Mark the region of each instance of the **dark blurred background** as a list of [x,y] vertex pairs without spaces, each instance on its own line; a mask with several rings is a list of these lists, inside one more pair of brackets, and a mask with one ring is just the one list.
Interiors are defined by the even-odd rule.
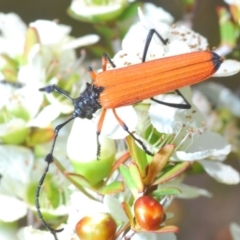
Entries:
[[[206,189],[213,193],[213,198],[206,198],[202,197],[191,200],[175,200],[172,209],[176,213],[175,223],[180,227],[181,231],[178,235],[178,240],[228,240],[232,239],[229,232],[229,223],[234,222],[240,224],[240,186],[229,186],[218,183],[205,174],[188,177],[185,182],[191,185]],[[91,24],[78,22],[68,16],[66,10],[72,1],[66,0],[0,0],[0,11],[5,13],[12,12],[19,14],[22,19],[27,23],[39,19],[59,19],[60,23],[66,24],[72,26],[72,35],[75,37],[95,32]],[[220,40],[216,8],[219,4],[227,6],[224,1],[218,0],[201,0],[194,14],[193,23],[193,29],[209,39],[210,47],[218,46]],[[174,16],[176,21],[182,18],[184,10],[178,0],[161,0],[157,1],[150,1],[170,12]],[[231,77],[218,79],[211,79],[211,80],[220,82],[235,90],[239,88],[240,74]],[[239,160],[234,157],[229,157],[232,158],[224,163],[233,165],[240,172]]]

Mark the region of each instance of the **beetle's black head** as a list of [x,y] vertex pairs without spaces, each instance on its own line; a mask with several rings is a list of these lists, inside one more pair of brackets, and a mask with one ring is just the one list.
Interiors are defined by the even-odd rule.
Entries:
[[99,97],[100,93],[105,89],[102,87],[98,87],[94,85],[87,83],[87,88],[81,93],[79,97],[73,100],[74,108],[73,116],[83,118],[92,119],[95,112],[102,107],[99,101]]

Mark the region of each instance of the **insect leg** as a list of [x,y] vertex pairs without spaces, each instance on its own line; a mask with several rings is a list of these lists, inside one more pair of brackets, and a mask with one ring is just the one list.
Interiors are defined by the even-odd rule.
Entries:
[[154,29],[150,29],[150,30],[147,36],[143,52],[142,62],[145,62],[146,61],[146,57],[148,49],[152,39],[154,32],[165,46],[168,42],[168,39],[163,39],[163,37]]
[[[107,63],[109,62],[112,66],[113,68],[117,67],[115,65],[110,58],[107,53],[103,53],[102,60],[102,70],[105,71],[106,71]],[[88,67],[88,70],[92,80],[93,80],[93,83],[96,79],[96,74],[91,67]]]
[[[150,30],[146,39],[146,43],[145,44],[143,53],[142,62],[144,62],[146,61],[146,57],[148,49],[152,39],[154,32],[165,46],[166,45],[168,41],[168,39],[163,39],[161,35],[154,29],[150,29]],[[178,95],[182,97],[185,103],[186,104],[177,104],[164,102],[157,100],[153,98],[150,99],[160,104],[165,105],[171,107],[182,109],[190,109],[191,107],[191,105],[186,99],[180,92],[179,90],[175,90],[175,91]]]
[[178,95],[182,97],[185,103],[185,104],[170,103],[161,101],[154,98],[152,98],[150,99],[160,104],[165,105],[171,107],[182,109],[190,109],[191,107],[191,105],[181,93],[179,90],[175,90],[175,91],[177,94]]
[[53,142],[50,153],[45,157],[45,161],[47,162],[47,165],[43,174],[39,182],[39,184],[36,190],[35,201],[35,203],[37,211],[38,216],[41,220],[43,225],[52,233],[55,239],[56,240],[57,240],[57,238],[56,233],[59,232],[63,231],[63,227],[62,229],[58,229],[56,230],[50,227],[45,221],[41,212],[39,200],[41,188],[43,184],[47,173],[49,169],[49,165],[53,162],[53,153],[57,137],[58,137],[58,134],[61,128],[74,119],[76,117],[71,117],[71,118],[59,125],[55,128],[54,133],[55,134]]
[[105,109],[103,109],[99,120],[98,122],[97,129],[97,159],[99,159],[101,150],[101,146],[99,141],[99,137],[101,132],[102,127],[106,113],[107,110]]
[[[97,159],[99,159],[101,150],[101,146],[100,143],[99,138],[101,131],[104,120],[106,113],[106,109],[103,109],[99,120],[98,122],[96,136],[97,134]],[[114,68],[116,67],[115,65],[110,58],[107,53],[103,53],[102,60],[102,70],[105,71],[106,71],[107,63],[109,62]],[[88,70],[92,80],[93,80],[93,83],[96,79],[96,74],[90,66],[88,69]]]
[[128,132],[131,137],[140,144],[145,152],[149,155],[153,156],[153,152],[152,154],[146,147],[142,141],[134,136],[129,130],[126,124],[121,120],[117,114],[115,109],[112,109],[112,110],[114,114],[114,115],[119,123],[123,128],[126,132]]
[[107,62],[109,62],[114,69],[116,66],[111,59],[107,53],[103,53],[102,60],[102,70],[105,71],[106,71]]

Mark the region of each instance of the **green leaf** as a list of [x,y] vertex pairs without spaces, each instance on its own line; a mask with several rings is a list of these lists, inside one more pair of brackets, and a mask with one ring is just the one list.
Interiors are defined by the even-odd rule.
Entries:
[[122,165],[119,168],[123,178],[124,178],[124,180],[129,189],[132,193],[135,199],[136,195],[137,197],[138,191],[138,190],[133,178],[132,178],[131,174],[129,170],[126,166]]
[[117,182],[112,182],[112,183],[106,186],[102,187],[99,189],[97,189],[98,193],[103,194],[101,195],[112,194],[120,192],[124,192],[124,186],[123,182],[119,182],[115,181]]
[[114,154],[110,156],[105,157],[103,152],[102,150],[101,159],[102,160],[94,160],[90,162],[83,162],[71,160],[71,164],[73,165],[75,172],[85,177],[89,183],[93,186],[96,186],[103,181],[103,179],[107,177],[109,174],[111,170],[114,160]]
[[27,64],[28,60],[28,57],[31,50],[34,45],[40,43],[38,32],[37,32],[36,28],[33,27],[29,27],[27,31],[25,40],[24,51],[22,61],[22,65]]
[[170,180],[171,179],[179,175],[185,171],[191,164],[190,162],[184,162],[180,163],[176,165],[170,170],[158,178],[153,184],[153,185],[157,185]]
[[51,128],[42,128],[44,129],[38,128],[34,128],[36,129],[32,129],[31,133],[27,136],[26,143],[27,146],[29,147],[33,147],[39,144],[42,144],[52,140],[54,137],[54,130]]
[[135,227],[133,226],[135,225],[133,216],[131,210],[130,206],[125,202],[121,202],[123,203],[121,204],[123,209],[127,216],[130,222],[131,228]]
[[181,194],[181,191],[179,189],[170,187],[171,188],[165,188],[161,189],[161,188],[156,190],[151,193],[152,197],[158,197],[156,198],[161,197],[167,195],[177,195]]
[[95,200],[95,198],[88,193],[83,186],[89,186],[87,187],[91,188],[91,186],[89,182],[82,176],[78,174],[72,173],[67,172],[67,171],[59,161],[55,158],[54,159],[54,163],[56,166],[66,177],[75,187],[87,196],[92,199]]
[[140,174],[138,166],[135,164],[137,163],[131,162],[129,166],[129,170],[132,178],[137,188],[139,193],[144,191],[144,184],[143,186],[142,178]]
[[0,137],[2,141],[6,144],[10,144],[19,145],[25,142],[27,136],[28,136],[30,129],[28,128],[22,127],[24,128],[20,128],[8,133],[5,135]]
[[142,5],[138,2],[132,2],[134,3],[130,3],[125,9],[123,13],[122,13],[118,19],[118,21],[122,21],[121,22],[126,20],[132,17],[137,16],[138,12],[138,7],[139,7]]
[[141,175],[143,178],[146,174],[146,168],[148,164],[146,153],[139,147],[137,145],[135,141],[131,136],[127,136],[126,139],[128,146],[129,151],[133,161],[136,163],[139,169]]
[[155,155],[152,161],[149,165],[148,168],[147,175],[144,179],[144,184],[147,185],[151,185],[155,178],[162,170],[166,165],[168,163],[169,159],[173,153],[175,148],[174,145],[171,145],[169,144],[160,149]]
[[[155,230],[151,230],[149,231],[141,229],[141,232],[145,232],[158,233],[168,233],[172,232],[175,233],[179,232],[179,228],[178,227],[173,225],[168,225],[170,226],[163,226]],[[140,230],[138,229],[132,228],[133,230],[138,231]]]
[[223,7],[219,7],[218,10],[218,11],[220,26],[221,43],[222,45],[226,44],[230,46],[230,47],[234,47],[236,44],[237,40],[239,36],[239,26],[235,26],[237,25],[230,19],[230,15],[227,9]]
[[16,61],[5,54],[0,54],[1,69],[0,67],[1,72],[4,76],[4,78],[8,81],[13,82],[17,82],[18,70],[18,65],[17,61]]

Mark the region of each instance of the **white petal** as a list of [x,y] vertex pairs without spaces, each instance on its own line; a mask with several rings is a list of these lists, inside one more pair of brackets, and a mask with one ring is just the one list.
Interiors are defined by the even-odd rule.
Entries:
[[71,29],[71,27],[66,25],[58,24],[57,23],[53,21],[43,20],[37,20],[37,21],[30,23],[30,27],[32,27],[36,28],[39,35],[40,40],[41,44],[47,45],[48,44],[53,44],[57,43],[70,33]]
[[222,183],[229,184],[238,184],[240,181],[240,176],[238,172],[233,168],[232,167],[219,162],[203,160],[199,162],[204,168],[207,173],[212,177],[218,181]]
[[24,147],[16,146],[7,145],[3,146],[0,146],[0,154],[1,158],[0,165],[0,174],[2,175],[1,184],[1,192],[7,194],[11,195],[13,194],[18,197],[23,198],[25,197],[25,189],[29,182],[30,176],[32,171],[34,160],[33,154],[30,149]]
[[220,107],[224,106],[228,109],[235,115],[240,117],[240,100],[237,96],[233,94],[234,93],[224,86],[223,85],[212,82],[208,82],[201,84],[196,88],[198,89],[212,101],[213,101],[214,104],[219,106]]
[[53,235],[48,231],[43,231],[36,229],[32,228],[32,226],[28,226],[28,227],[21,228],[18,233],[18,239],[21,240],[43,240],[41,239],[47,240],[51,240],[53,239]]
[[75,12],[76,15],[79,15],[86,18],[89,17],[90,19],[95,15],[99,16],[101,14],[109,13],[114,12],[121,9],[122,8],[125,1],[113,1],[111,2],[112,4],[99,5],[95,4],[90,4],[90,7],[89,4],[87,2],[83,1],[72,1],[71,5],[70,7],[73,12]]
[[208,47],[208,43],[206,38],[195,32],[183,25],[179,26],[173,26],[169,31],[169,37],[168,35],[169,42],[171,42],[175,39],[179,40],[179,41],[183,42],[188,45],[191,50],[191,51],[195,51],[206,50]]
[[95,43],[99,41],[100,37],[98,35],[94,34],[89,34],[91,35],[85,35],[87,36],[80,37],[69,42],[62,47],[63,50],[68,49],[73,49],[84,46],[90,45]]
[[33,119],[28,122],[27,126],[32,127],[38,127],[43,128],[47,126],[60,115],[60,110],[57,105],[48,105]]
[[52,103],[52,105],[56,106],[56,108],[60,109],[61,113],[66,114],[71,114],[73,111],[74,110],[73,105],[69,100],[65,98],[66,99],[62,100],[61,96],[56,97],[52,94],[46,94],[45,96],[50,103]]
[[177,240],[176,235],[173,233],[163,233],[159,234],[148,232],[142,232],[138,233],[135,233],[131,239],[132,240]]
[[2,224],[1,222],[0,229],[0,240],[12,240],[16,238],[16,234],[17,226],[13,226],[13,224],[12,223]]
[[[119,123],[111,110],[107,110],[102,129],[102,133],[110,138],[115,139],[121,139],[125,138],[128,134]],[[130,132],[134,132],[135,129],[138,121],[136,112],[135,111],[132,106],[127,106],[125,107],[121,107],[116,109],[117,114],[120,118],[127,126]]]
[[18,104],[24,107],[28,112],[31,118],[33,118],[38,112],[41,106],[43,99],[43,94],[41,94],[38,90],[38,86],[39,86],[36,82],[34,88],[33,85],[24,87],[20,89],[15,92],[16,97],[15,101],[14,99],[16,105]]
[[[75,118],[71,131],[68,138],[67,145],[67,153],[69,157],[73,160],[83,162],[87,162],[91,161],[96,160],[97,148],[97,142],[96,137],[97,125],[92,121],[85,119]],[[101,154],[105,157],[112,156],[116,150],[114,142],[110,139],[106,137],[101,132],[100,136],[101,150]]]
[[180,189],[181,193],[181,194],[176,197],[180,198],[189,199],[194,198],[201,197],[199,196],[211,197],[212,195],[211,193],[204,189],[199,188],[195,187],[180,183],[180,184],[176,186],[176,187]]
[[200,160],[209,157],[218,157],[220,156],[229,154],[231,150],[231,147],[225,140],[222,136],[216,133],[212,132],[203,132],[203,133],[194,138],[192,145],[187,149],[184,151],[178,151],[177,150],[176,155],[179,160],[184,160],[189,161]]
[[103,202],[104,204],[108,209],[108,211],[115,220],[118,220],[123,222],[127,222],[128,220],[128,219],[120,204],[120,203],[115,197],[108,195],[107,194],[104,198]]
[[239,0],[224,0],[227,4],[231,5],[235,5],[239,6],[240,4]]
[[[151,121],[153,125],[159,132],[171,134],[172,133],[177,133],[183,126],[188,126],[192,128],[203,127],[204,120],[201,114],[195,108],[191,100],[192,96],[190,87],[186,87],[179,89],[182,94],[193,107],[189,110],[180,109],[166,106],[155,102],[153,100],[149,109],[149,114]],[[167,94],[163,95],[159,95],[153,98],[161,101],[171,103],[184,103],[182,97],[175,94]]]
[[22,183],[28,183],[28,179],[27,175],[30,174],[32,166],[34,161],[33,154],[30,149],[21,146],[7,145],[1,145],[0,148],[0,154],[1,158],[0,165],[0,174],[4,176],[5,174],[12,177],[17,179],[18,182],[21,178]]
[[16,41],[16,37],[20,37],[24,36],[27,28],[25,24],[17,14],[13,13],[3,14],[5,13],[0,13],[0,24],[1,36],[5,37],[3,38],[8,38],[10,39],[15,38]]
[[164,10],[164,9],[153,4],[148,2],[144,3],[144,15],[149,18],[153,18],[155,20],[160,22],[164,22],[168,24],[172,24],[174,20],[174,19],[171,14],[170,14]]
[[0,136],[4,136],[12,132],[22,129],[26,128],[26,122],[24,120],[17,118],[15,119],[13,119],[6,123],[0,124]]
[[2,53],[6,53],[11,57],[16,57],[17,54],[22,54],[24,43],[26,30],[26,26],[19,16],[14,13],[7,13],[9,14],[0,13],[0,30],[1,34],[0,39],[0,52]]
[[69,215],[68,222],[69,225],[75,226],[79,220],[86,216],[99,212],[107,212],[107,208],[105,207],[103,203],[96,201],[93,200],[87,197],[87,196],[80,192],[74,192],[70,197]]
[[[141,62],[142,62],[141,56],[142,57],[146,39],[150,29],[145,29],[147,28],[143,27],[141,23],[137,23],[130,28],[128,32],[125,36],[122,42],[122,47],[124,51],[126,51],[127,54],[126,59],[127,57],[127,62],[129,62],[129,57],[138,57],[140,63]],[[158,58],[160,58],[164,56],[164,47],[162,43],[157,36],[154,35],[152,40],[149,46],[146,57],[146,61],[151,60]],[[137,36],[138,36],[138,40],[137,42],[135,41],[136,37]],[[162,29],[164,29],[165,23],[160,25],[164,25]]]
[[35,44],[31,49],[28,55],[28,62],[26,65],[20,66],[18,73],[18,80],[23,83],[25,83],[27,87],[33,87],[38,90],[39,84],[40,82],[45,81],[46,76],[46,72],[45,68],[47,68],[47,64],[49,64],[50,59],[50,55],[47,60],[46,55],[50,54],[49,51],[47,52],[42,49],[40,49],[40,45],[39,44]]
[[240,226],[239,225],[235,223],[231,223],[230,226],[230,231],[233,238],[233,240],[240,240]]
[[178,40],[174,40],[172,41],[167,45],[166,50],[166,56],[171,56],[187,53],[191,52],[191,51],[188,45],[184,42]]
[[236,74],[240,71],[240,62],[235,60],[225,60],[221,65],[219,69],[217,71],[213,76],[214,77],[221,77],[230,76]]
[[19,200],[15,197],[13,197],[5,195],[0,194],[0,212],[1,212],[0,216],[0,220],[6,222],[12,222],[17,220],[25,216],[27,212],[27,206],[24,202]]
[[216,53],[220,56],[225,56],[232,52],[232,48],[234,48],[226,44],[224,44],[220,46],[216,49],[213,51]]
[[[151,122],[158,132],[170,134],[178,132],[179,130],[182,126],[183,125],[183,121],[181,117],[179,117],[179,113],[183,111],[178,109],[166,106],[163,105],[153,101],[149,109],[149,114],[151,121]],[[156,98],[156,99],[164,102],[177,103],[182,102],[182,101],[179,96],[172,95],[168,94],[170,95],[162,95],[154,98]]]

